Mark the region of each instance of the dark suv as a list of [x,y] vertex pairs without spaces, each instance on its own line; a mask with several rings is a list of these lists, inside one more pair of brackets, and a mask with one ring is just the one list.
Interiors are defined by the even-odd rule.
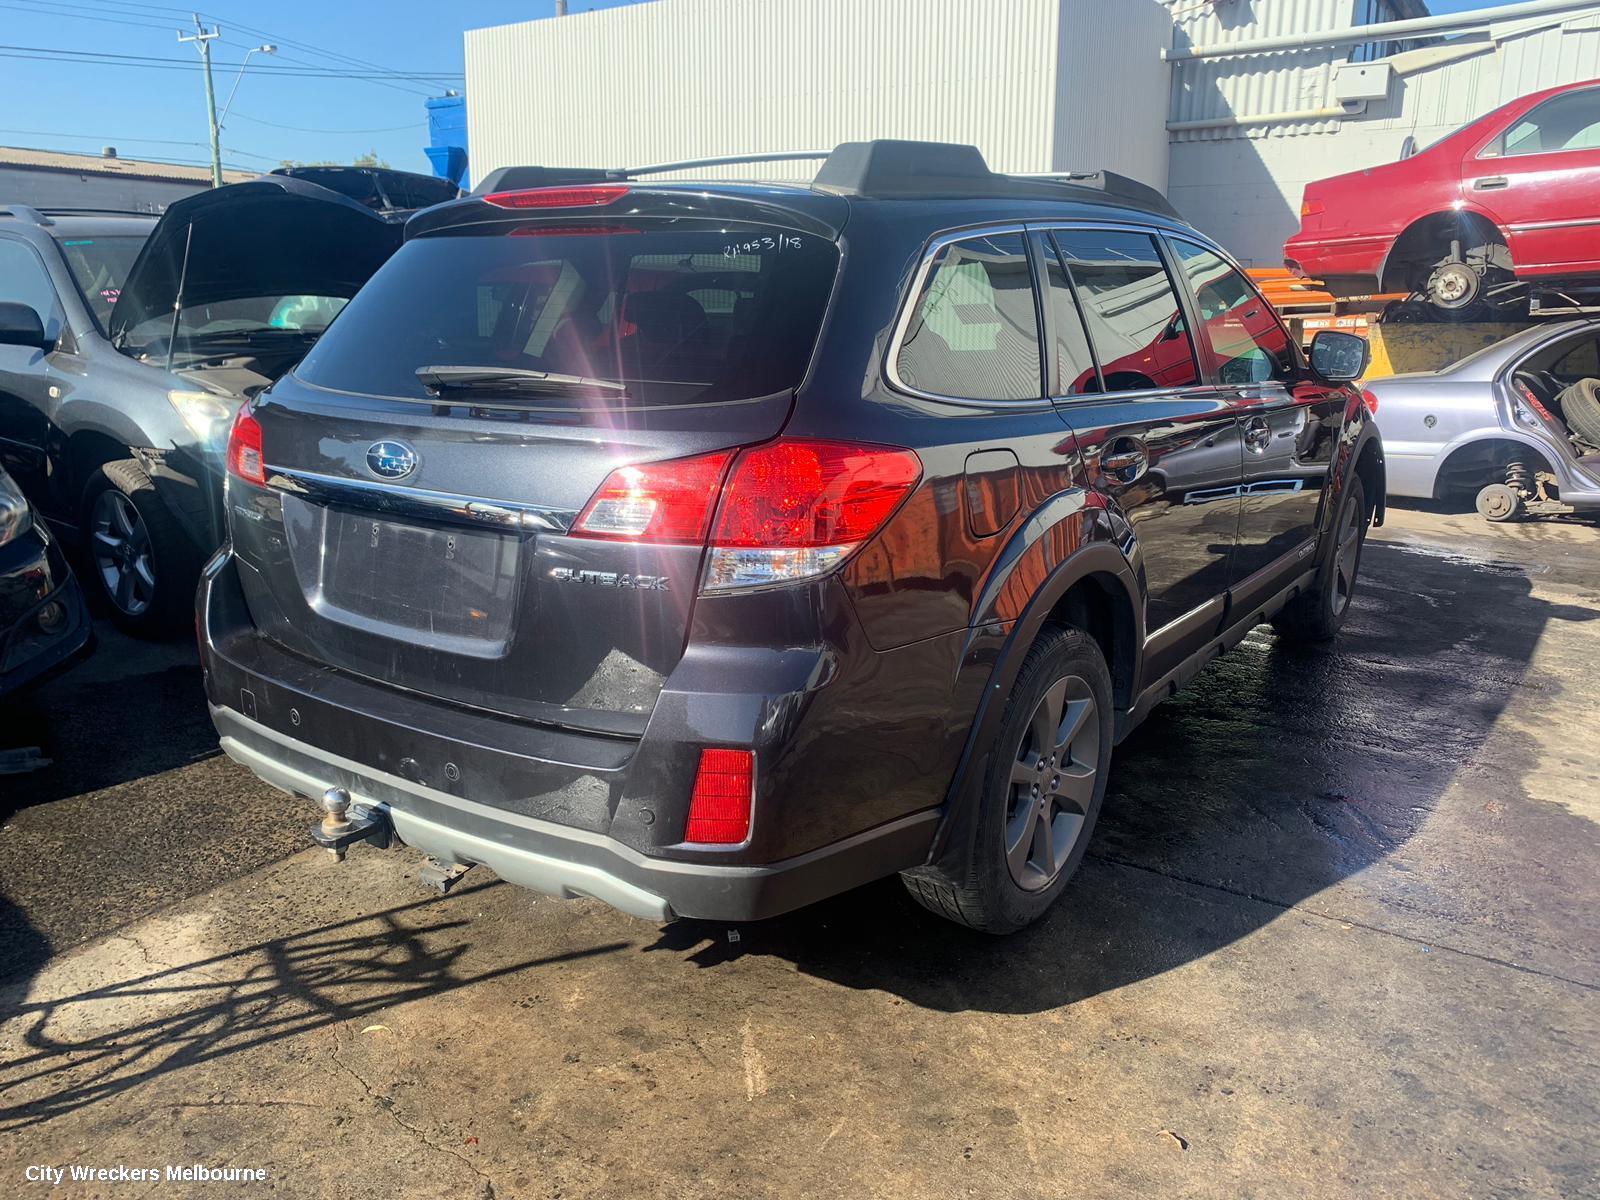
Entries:
[[324,802],[317,840],[331,849],[394,836],[432,856],[436,881],[471,863],[552,894],[590,896],[646,918],[760,919],[897,871],[930,909],[982,930],[1014,930],[1046,909],[1081,859],[1101,804],[1113,743],[1214,656],[1269,619],[1288,637],[1328,639],[1345,619],[1366,526],[1381,517],[1382,447],[1357,390],[1365,344],[1324,333],[1306,361],[1247,278],[1152,191],[1110,175],[1069,182],[995,175],[972,147],[880,142],[839,146],[810,186],[571,180],[529,168],[542,187],[478,195],[412,217],[403,244],[300,365],[240,412],[228,446],[230,543],[204,570],[198,606],[209,697],[225,751],[277,787]]

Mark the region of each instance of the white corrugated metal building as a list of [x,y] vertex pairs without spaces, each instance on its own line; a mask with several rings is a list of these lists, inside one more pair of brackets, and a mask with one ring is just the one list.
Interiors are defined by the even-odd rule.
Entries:
[[[510,164],[622,166],[764,151],[827,149],[842,141],[890,137],[966,142],[981,146],[993,168],[1024,173],[1106,166],[1162,187],[1166,172],[1166,68],[1157,53],[1170,37],[1171,17],[1157,0],[716,0],[661,0],[466,33],[470,157],[475,178]],[[798,164],[775,177],[807,178],[815,164]],[[772,166],[743,172],[774,178]]]
[[[1300,195],[1306,181],[1395,159],[1409,137],[1419,146],[1517,96],[1555,84],[1600,77],[1600,0],[1521,0],[1498,15],[1453,18],[1450,26],[1398,37],[1337,35],[1354,27],[1428,17],[1424,0],[951,0],[659,0],[595,12],[471,31],[466,36],[470,153],[475,178],[511,164],[626,166],[743,153],[829,148],[839,142],[882,136],[976,143],[998,171],[1039,172],[1109,168],[1165,189],[1184,214],[1249,262],[1274,266],[1297,223]],[[724,177],[809,178],[811,163],[698,171]],[[1264,51],[1255,44],[1286,36],[1312,43]]]

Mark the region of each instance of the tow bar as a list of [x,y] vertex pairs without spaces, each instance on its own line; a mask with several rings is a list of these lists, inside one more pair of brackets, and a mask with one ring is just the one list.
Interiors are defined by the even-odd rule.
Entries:
[[320,822],[311,826],[310,835],[315,843],[330,852],[336,861],[344,861],[348,846],[365,840],[380,849],[388,849],[392,839],[392,828],[381,811],[363,806],[352,807],[351,798],[346,788],[335,786],[324,791],[321,801],[324,814]]
[[[348,791],[336,785],[325,790],[320,803],[325,813],[321,821],[311,826],[310,835],[315,843],[330,852],[336,861],[344,861],[348,847],[359,842],[367,842],[380,849],[388,849],[395,840],[391,824],[382,810],[353,804]],[[424,860],[419,873],[422,884],[444,896],[471,868],[471,864],[449,863],[428,855]]]

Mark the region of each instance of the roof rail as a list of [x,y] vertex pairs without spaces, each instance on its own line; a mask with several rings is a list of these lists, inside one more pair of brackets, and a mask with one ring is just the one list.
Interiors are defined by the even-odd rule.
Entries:
[[991,171],[977,147],[959,144],[879,139],[871,142],[845,143],[836,148],[818,172],[813,187],[843,195],[882,198],[993,198],[1079,200],[1093,203],[1110,201],[1177,219],[1184,219],[1159,190],[1109,171],[1010,175]]
[[654,164],[645,166],[621,169],[614,173],[619,178],[629,179],[644,175],[728,165],[828,159],[833,152],[826,150],[802,150],[715,157]]
[[19,204],[0,205],[0,215],[9,216],[29,221],[34,224],[41,226],[49,226],[55,223],[38,210],[30,206]]
[[1178,219],[1183,219],[1164,194],[1156,188],[1124,175],[1103,170],[1090,172],[1066,172],[1019,175],[1012,178],[1062,183],[1099,190],[1108,197],[1119,202],[1153,210]]
[[499,191],[626,181],[649,175],[727,165],[823,159],[811,187],[840,195],[882,199],[987,198],[1078,200],[1089,203],[1118,203],[1178,220],[1184,220],[1159,190],[1111,171],[1009,175],[991,171],[977,146],[910,140],[881,139],[872,141],[842,143],[830,151],[798,150],[692,159],[627,168],[557,168],[538,166],[507,166],[490,173],[472,190],[476,196]]
[[53,206],[38,210],[47,215],[98,215],[156,217],[158,213],[133,209],[82,207],[60,207]]
[[717,166],[769,162],[815,160],[828,158],[830,150],[790,151],[706,158],[619,168],[570,168],[535,166],[511,166],[499,168],[489,174],[474,187],[473,194],[478,195],[501,191],[625,181],[642,176]]

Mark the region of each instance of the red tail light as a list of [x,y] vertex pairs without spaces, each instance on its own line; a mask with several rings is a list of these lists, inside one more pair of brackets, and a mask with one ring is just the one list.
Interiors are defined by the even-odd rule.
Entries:
[[263,437],[261,427],[250,411],[249,405],[244,405],[238,410],[231,428],[226,455],[227,471],[247,482],[258,485],[265,484]]
[[484,201],[494,206],[509,209],[576,208],[599,207],[612,204],[626,195],[629,189],[626,185],[592,185],[594,186],[540,188],[493,193],[483,197]]
[[920,476],[921,463],[911,451],[857,444],[785,439],[741,452],[724,493],[712,542],[722,548],[810,548],[864,541],[881,527]]
[[703,545],[722,479],[734,451],[724,450],[701,456],[619,468],[611,473],[580,515],[571,532],[574,536],[642,542]]
[[1376,394],[1369,389],[1363,389],[1362,394],[1363,400],[1370,413],[1375,416],[1379,406],[1379,400]]
[[619,468],[608,477],[573,524],[572,536],[651,543],[700,544],[711,543],[703,589],[713,591],[777,585],[830,572],[881,528],[914,487],[921,474],[921,461],[909,450],[872,445],[805,439],[781,439],[737,452],[725,450],[695,457]]
[[712,537],[703,590],[718,591],[777,585],[830,572],[885,524],[917,483],[922,464],[912,451],[872,445],[802,439],[782,439],[742,451],[729,474]]
[[1301,217],[1304,218],[1308,216],[1319,215],[1325,211],[1325,206],[1322,202],[1308,198],[1303,200],[1300,212]]
[[745,841],[749,834],[754,778],[754,754],[747,750],[719,749],[702,749],[685,831],[685,841],[706,844],[737,844]]

